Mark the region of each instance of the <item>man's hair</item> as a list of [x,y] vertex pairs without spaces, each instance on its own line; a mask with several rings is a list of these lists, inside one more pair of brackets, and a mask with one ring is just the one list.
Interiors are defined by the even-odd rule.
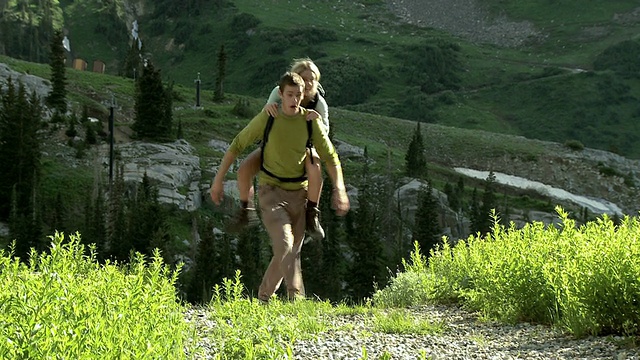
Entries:
[[284,92],[284,88],[289,85],[292,86],[301,86],[304,90],[305,84],[305,83],[301,76],[297,73],[293,72],[287,72],[281,76],[279,83],[279,88],[281,92]]
[[298,59],[293,59],[291,66],[290,71],[300,74],[306,70],[310,70],[312,72],[316,75],[316,81],[320,81],[321,75],[319,69],[315,63],[309,58],[300,58]]

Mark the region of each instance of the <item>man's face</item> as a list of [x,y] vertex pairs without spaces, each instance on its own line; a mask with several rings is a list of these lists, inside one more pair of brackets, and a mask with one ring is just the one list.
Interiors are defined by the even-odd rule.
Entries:
[[299,107],[303,97],[304,93],[304,86],[289,85],[284,86],[284,91],[281,91],[280,94],[282,102],[282,110],[284,114],[291,115],[296,115],[299,111]]

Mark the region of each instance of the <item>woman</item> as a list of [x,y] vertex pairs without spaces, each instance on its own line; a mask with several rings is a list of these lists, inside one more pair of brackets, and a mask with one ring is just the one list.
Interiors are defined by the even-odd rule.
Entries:
[[[253,179],[260,170],[261,162],[261,151],[259,147],[244,159],[237,171],[237,182],[241,207],[227,227],[227,232],[238,232],[248,224],[250,219],[257,219],[254,207],[249,205],[254,196]],[[320,70],[310,58],[294,59],[290,71],[299,74],[305,82],[305,91],[301,106],[311,111],[307,118],[307,122],[321,116],[323,130],[328,134],[329,130],[328,106],[324,98],[319,91]],[[306,218],[306,231],[313,239],[320,240],[324,238],[324,232],[319,222],[319,212],[318,205],[323,184],[323,180],[319,156],[312,147],[307,153],[305,164],[306,173],[308,178],[308,184]],[[275,117],[279,110],[278,100],[279,102],[278,87],[276,86],[271,93],[263,110]]]

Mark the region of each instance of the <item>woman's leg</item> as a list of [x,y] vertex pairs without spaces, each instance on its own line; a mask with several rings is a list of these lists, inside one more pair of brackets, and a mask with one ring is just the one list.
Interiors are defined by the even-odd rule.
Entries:
[[259,148],[252,152],[243,160],[238,169],[237,174],[237,184],[239,192],[239,198],[243,207],[248,207],[248,205],[253,203],[254,193],[253,180],[260,170],[261,160],[261,149]]
[[[305,161],[305,166],[306,172],[308,179],[308,187],[307,198],[315,207],[319,202],[323,184],[323,178],[321,168],[321,161],[317,152],[313,147],[311,151],[307,150],[307,157]],[[313,165],[311,162],[311,157],[313,157]]]
[[[323,184],[323,178],[321,168],[321,161],[316,151],[313,147],[311,151],[307,150],[307,157],[305,161],[305,167],[308,178],[307,205],[306,214],[306,230],[311,237],[317,240],[322,240],[324,237],[324,231],[321,226],[319,220],[319,212],[318,205]],[[311,159],[313,159],[313,163],[311,163]]]
[[250,224],[256,224],[258,219],[253,203],[254,193],[253,180],[260,168],[261,162],[261,149],[258,148],[247,156],[240,165],[237,172],[237,184],[241,206],[227,224],[225,230],[229,233],[239,233]]

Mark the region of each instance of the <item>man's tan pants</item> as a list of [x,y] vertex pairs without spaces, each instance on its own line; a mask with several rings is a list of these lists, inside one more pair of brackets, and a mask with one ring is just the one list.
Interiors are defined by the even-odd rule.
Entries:
[[263,223],[270,237],[273,254],[271,261],[264,275],[257,296],[262,300],[269,300],[279,287],[283,279],[287,287],[287,292],[289,299],[294,299],[299,296],[304,296],[304,288],[302,276],[300,254],[305,232],[306,190],[286,190],[270,185],[261,185],[258,194]]

